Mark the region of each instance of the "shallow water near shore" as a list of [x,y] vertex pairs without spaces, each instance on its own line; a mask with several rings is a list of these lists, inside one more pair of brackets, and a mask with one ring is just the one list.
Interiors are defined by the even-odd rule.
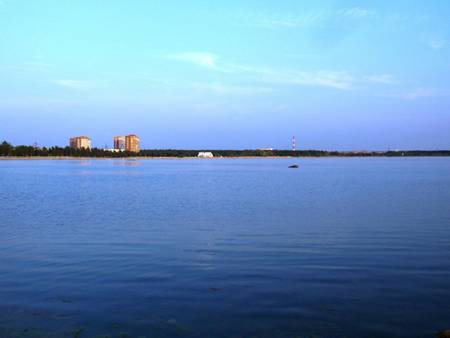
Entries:
[[[433,337],[436,331],[450,328],[450,158],[418,158],[219,159],[209,160],[120,160],[0,161],[0,337],[216,337]],[[287,169],[293,162],[301,166],[297,169]]]

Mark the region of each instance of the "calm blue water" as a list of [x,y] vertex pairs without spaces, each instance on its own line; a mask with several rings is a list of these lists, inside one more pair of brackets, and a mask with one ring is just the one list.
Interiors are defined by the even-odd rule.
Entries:
[[432,337],[437,330],[450,329],[450,158],[327,158],[329,159],[299,159],[300,169],[286,169],[293,159],[142,160],[42,161],[0,161],[0,337],[75,337],[118,336],[125,333],[132,337]]

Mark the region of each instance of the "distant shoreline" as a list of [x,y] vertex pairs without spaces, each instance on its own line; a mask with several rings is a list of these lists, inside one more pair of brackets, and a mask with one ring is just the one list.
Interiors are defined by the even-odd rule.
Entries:
[[440,156],[450,156],[450,149],[420,150],[384,150],[372,151],[366,150],[346,151],[303,149],[301,150],[289,149],[217,149],[142,149],[138,152],[124,151],[118,151],[107,149],[95,148],[78,148],[66,146],[64,147],[55,146],[51,147],[43,147],[24,145],[19,145],[15,146],[5,141],[0,146],[0,159],[46,159],[50,160],[73,159],[86,159],[90,158],[101,159],[133,158],[146,159],[175,159],[186,158],[191,159],[198,158],[198,154],[207,157],[213,155],[214,158],[296,158],[300,157],[305,158],[309,157],[313,158],[326,157],[395,157]]

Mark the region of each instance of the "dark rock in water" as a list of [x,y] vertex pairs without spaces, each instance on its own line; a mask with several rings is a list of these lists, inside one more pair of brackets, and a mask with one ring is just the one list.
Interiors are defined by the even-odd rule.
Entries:
[[296,168],[300,167],[296,164],[292,164],[294,165],[291,165],[287,168]]
[[73,338],[80,338],[82,335],[84,331],[84,328],[79,328],[81,329],[76,330],[73,335]]
[[450,330],[443,330],[445,331],[441,331],[437,333],[436,332],[436,336],[439,338],[450,338]]

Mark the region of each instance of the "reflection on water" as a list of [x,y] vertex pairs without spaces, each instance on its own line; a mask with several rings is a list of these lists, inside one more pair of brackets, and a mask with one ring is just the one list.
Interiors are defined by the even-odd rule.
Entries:
[[113,166],[127,166],[136,167],[141,165],[141,161],[137,159],[129,158],[123,158],[125,159],[117,160],[113,160],[112,163]]
[[13,161],[0,162],[0,337],[73,337],[118,336],[124,332],[133,337],[430,337],[437,331],[450,328],[450,226],[450,160],[445,158],[302,159],[300,170],[287,169],[290,159],[161,160]]
[[86,159],[79,159],[81,160],[76,160],[74,161],[76,165],[77,164],[83,166],[91,166],[92,164],[92,160]]

